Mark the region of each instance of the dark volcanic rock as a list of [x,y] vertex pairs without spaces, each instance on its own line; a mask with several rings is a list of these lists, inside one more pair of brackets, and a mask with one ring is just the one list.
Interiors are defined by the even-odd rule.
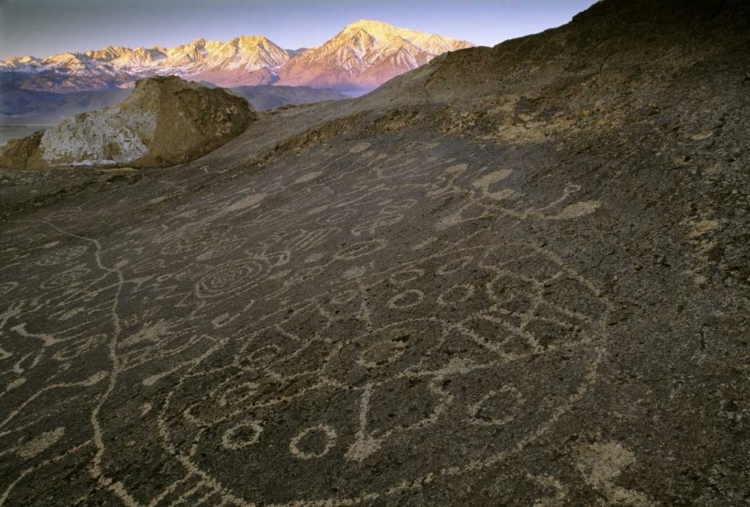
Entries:
[[361,99],[278,111],[252,123],[246,132],[209,155],[179,168],[147,171],[9,171],[0,175],[0,358],[5,390],[0,402],[0,485],[8,505],[143,505],[172,502],[237,505],[743,505],[750,497],[750,248],[749,121],[750,16],[745,2],[612,0],[600,2],[568,26],[497,46],[454,53]]

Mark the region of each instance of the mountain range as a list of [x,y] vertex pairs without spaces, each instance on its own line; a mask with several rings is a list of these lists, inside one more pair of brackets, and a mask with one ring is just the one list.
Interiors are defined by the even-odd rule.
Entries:
[[5,84],[11,79],[16,87],[29,90],[63,93],[131,87],[137,79],[157,75],[176,75],[189,80],[206,82],[225,87],[268,85],[309,86],[356,94],[371,90],[394,77],[424,64],[446,52],[472,47],[471,43],[447,37],[399,28],[381,22],[361,20],[350,25],[320,47],[308,49],[285,50],[264,36],[241,36],[226,42],[210,41],[200,38],[190,43],[170,48],[160,46],[132,48],[117,46],[77,53],[67,52],[44,58],[30,56],[16,57],[0,62],[0,79]]

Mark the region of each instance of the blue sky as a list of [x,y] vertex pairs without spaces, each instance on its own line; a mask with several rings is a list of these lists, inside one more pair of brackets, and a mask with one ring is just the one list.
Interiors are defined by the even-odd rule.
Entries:
[[189,42],[199,37],[211,40],[227,40],[240,35],[264,35],[286,49],[317,46],[332,37],[347,24],[362,19],[373,19],[402,27],[464,39],[479,45],[494,45],[504,40],[542,31],[568,22],[573,15],[593,4],[594,0],[307,0],[0,0],[0,59],[21,55],[47,56],[65,51],[82,51],[120,44],[129,47],[160,45],[169,47]]

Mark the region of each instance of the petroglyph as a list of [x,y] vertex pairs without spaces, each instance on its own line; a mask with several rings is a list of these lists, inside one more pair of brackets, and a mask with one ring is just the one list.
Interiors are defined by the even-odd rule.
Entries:
[[266,196],[262,193],[256,194],[245,197],[233,203],[226,208],[226,211],[232,212],[233,211],[238,211],[255,206],[261,202]]
[[[293,456],[299,459],[308,460],[316,458],[321,458],[327,454],[336,444],[337,434],[335,430],[329,426],[323,424],[305,429],[294,437],[289,444],[289,449]],[[306,452],[301,450],[299,446],[308,447],[303,445],[304,441],[312,438],[318,435],[322,436],[324,443],[321,450],[316,450],[311,449]]]
[[[594,381],[607,343],[606,321],[612,308],[595,283],[579,275],[548,247],[531,242],[498,241],[493,237],[501,222],[484,220],[490,215],[500,217],[506,226],[525,222],[576,219],[596,211],[598,205],[573,199],[580,187],[568,185],[554,203],[523,203],[523,193],[506,187],[518,176],[512,169],[476,167],[454,157],[414,157],[433,143],[413,143],[412,152],[383,155],[366,142],[344,149],[344,155],[252,177],[219,199],[210,192],[102,240],[72,232],[89,211],[83,207],[52,212],[43,220],[15,224],[32,242],[15,270],[0,270],[0,338],[6,370],[3,376],[5,412],[0,438],[25,439],[14,455],[29,462],[47,457],[46,449],[93,449],[88,469],[93,480],[127,506],[158,504],[164,499],[240,505],[275,502],[280,505],[351,505],[421,488],[435,478],[470,475],[515,454],[550,431],[561,414],[571,409]],[[143,460],[146,447],[160,451],[147,459],[173,463],[183,474],[166,479],[157,497],[142,494],[137,483],[117,470]],[[443,448],[427,460],[406,454],[381,478],[371,465],[405,448],[430,448],[438,443]],[[484,225],[485,238],[471,227],[447,241],[439,231],[470,223]],[[416,231],[409,229],[415,216],[431,213],[435,227]],[[27,478],[22,474],[5,483],[8,504]],[[519,383],[532,356],[539,375]],[[251,488],[233,472],[247,468],[254,477]],[[280,489],[275,476],[284,468],[288,485]],[[327,486],[335,476],[341,485],[333,496]],[[496,440],[499,428],[514,438]],[[144,204],[167,206],[144,195]],[[89,370],[104,361],[108,369]]]
[[227,430],[222,437],[222,444],[226,449],[233,450],[239,450],[257,443],[260,438],[263,429],[260,423],[255,421],[245,423],[241,423]]
[[42,453],[57,443],[64,434],[65,430],[61,427],[60,427],[50,432],[46,432],[33,440],[21,446],[17,451],[18,455],[26,459],[33,458]]

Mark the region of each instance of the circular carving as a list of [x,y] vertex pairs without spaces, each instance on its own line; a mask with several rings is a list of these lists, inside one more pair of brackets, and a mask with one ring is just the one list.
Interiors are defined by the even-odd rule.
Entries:
[[261,424],[257,421],[251,421],[238,424],[228,429],[222,436],[222,444],[224,448],[231,450],[239,450],[250,446],[257,443],[263,431]]
[[238,291],[249,285],[259,277],[263,270],[262,266],[258,262],[250,260],[243,260],[225,264],[213,270],[206,275],[197,283],[196,290],[198,297],[203,298],[212,298],[226,296]]
[[[302,306],[279,312],[254,333],[243,332],[232,368],[195,368],[178,383],[175,398],[181,401],[163,415],[165,424],[177,432],[213,425],[213,419],[232,426],[246,424],[247,416],[264,421],[263,444],[248,427],[228,439],[239,442],[269,470],[285,466],[301,477],[320,477],[321,488],[332,474],[347,477],[348,472],[367,475],[370,468],[351,465],[402,452],[405,447],[424,445],[425,436],[446,431],[451,437],[440,442],[446,449],[427,466],[415,457],[394,466],[394,478],[416,482],[444,467],[467,474],[473,463],[492,462],[519,449],[518,442],[533,441],[580,397],[594,377],[602,349],[601,338],[608,309],[591,287],[544,250],[523,245],[505,245],[501,248],[471,247],[423,257],[392,270],[362,269],[357,277],[331,277],[333,286],[316,283],[320,279],[298,277],[303,290],[321,293]],[[336,257],[364,257],[388,247],[385,242],[369,241],[347,246]],[[396,309],[407,315],[427,315],[368,330],[371,322],[388,322]],[[194,393],[208,385],[220,386],[216,397],[196,403]],[[351,489],[345,498],[356,498],[363,494],[386,495],[393,482],[374,491]],[[496,438],[499,425],[515,437],[489,448],[482,443]],[[218,482],[232,483],[221,467],[210,467]],[[330,473],[315,469],[316,460],[325,457],[333,467]],[[234,277],[224,274],[214,286],[234,288]],[[524,398],[536,399],[543,395],[545,405],[529,409]],[[272,492],[263,490],[246,498],[258,502]],[[457,463],[451,457],[456,455],[471,456],[471,462]],[[573,293],[577,306],[576,310],[564,310]],[[182,403],[190,403],[189,416],[180,416]],[[525,379],[522,393],[513,386],[519,377]],[[226,358],[233,346],[231,340],[220,354]],[[197,446],[209,450],[213,444],[208,438]],[[227,264],[223,274],[239,270]],[[406,288],[394,295],[390,287]],[[277,453],[286,446],[290,453]],[[533,257],[534,262],[516,262]]]
[[449,306],[464,303],[474,296],[476,289],[472,284],[460,284],[459,285],[455,285],[450,288],[444,293],[439,296],[438,301],[441,306]]
[[397,295],[390,299],[387,304],[388,308],[402,310],[412,308],[421,304],[425,297],[424,293],[422,291],[415,289],[411,289]]
[[[335,430],[329,426],[323,424],[305,429],[294,437],[289,444],[289,449],[291,453],[296,459],[307,460],[324,457],[336,444],[337,434]],[[306,448],[305,444],[310,445],[308,441],[314,436],[323,436],[323,445],[321,450],[308,449],[306,452],[299,447]]]

